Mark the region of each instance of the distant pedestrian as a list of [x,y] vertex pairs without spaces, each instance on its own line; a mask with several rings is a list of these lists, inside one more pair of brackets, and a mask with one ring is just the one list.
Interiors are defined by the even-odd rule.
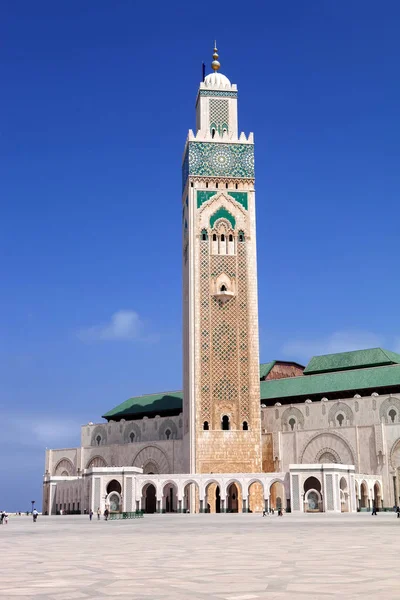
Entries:
[[35,508],[32,513],[33,521],[34,522],[38,521],[37,520],[38,514],[38,512]]
[[91,522],[93,515],[93,511],[90,509],[89,514],[89,518]]
[[100,507],[98,507],[97,512],[97,519],[100,520],[101,516],[101,512]]
[[397,506],[396,508],[397,518],[400,518],[400,506]]
[[3,524],[5,512],[3,511],[1,511],[0,514],[0,525],[2,525]]
[[7,526],[8,522],[8,514],[6,513],[4,513],[4,522]]
[[377,515],[377,509],[375,505],[374,505],[372,509],[372,516]]
[[282,517],[283,515],[282,509],[280,507],[278,510],[278,516]]
[[104,515],[105,521],[108,521],[109,514],[109,510],[106,508],[104,512]]

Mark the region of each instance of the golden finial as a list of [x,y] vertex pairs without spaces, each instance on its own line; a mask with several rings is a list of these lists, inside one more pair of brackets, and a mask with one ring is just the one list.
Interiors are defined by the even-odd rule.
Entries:
[[217,71],[218,71],[220,67],[220,63],[218,60],[219,57],[216,45],[216,41],[215,40],[214,47],[213,60],[211,64],[212,69],[216,72]]

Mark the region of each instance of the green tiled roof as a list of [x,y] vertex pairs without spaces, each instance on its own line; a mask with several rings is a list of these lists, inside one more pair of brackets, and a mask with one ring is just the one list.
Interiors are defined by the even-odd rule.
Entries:
[[390,351],[384,350],[380,348],[371,349],[315,356],[311,359],[304,371],[304,375],[336,371],[341,371],[349,369],[356,369],[375,366],[380,366],[394,364],[400,364],[400,355]]
[[260,364],[260,379],[262,379],[268,375],[273,367],[276,363],[276,361],[275,360],[267,363]]
[[157,394],[145,395],[131,398],[116,407],[103,415],[103,418],[110,419],[114,417],[123,418],[125,414],[130,416],[135,414],[152,413],[158,413],[171,410],[182,409],[183,396],[183,392],[179,391],[175,392],[164,392]]
[[342,392],[350,391],[359,392],[364,389],[378,390],[382,387],[400,386],[400,365],[390,365],[392,366],[375,367],[369,368],[294,377],[264,381],[260,382],[261,400],[285,398],[293,398],[301,396],[305,397],[315,395],[322,395],[337,392]]
[[[260,400],[263,401],[293,398],[293,402],[298,398],[328,395],[333,393],[360,392],[364,390],[377,391],[381,388],[388,388],[400,386],[400,355],[392,352],[377,348],[375,349],[313,357],[308,365],[304,375],[264,381],[260,381]],[[164,392],[130,398],[102,416],[107,419],[130,417],[136,415],[153,414],[160,414],[167,411],[182,411],[183,391],[175,392]],[[267,376],[277,361],[273,361],[260,365],[260,378]]]

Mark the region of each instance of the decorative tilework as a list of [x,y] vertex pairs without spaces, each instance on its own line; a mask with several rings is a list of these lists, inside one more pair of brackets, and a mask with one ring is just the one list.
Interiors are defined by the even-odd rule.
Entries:
[[236,221],[233,215],[223,207],[220,207],[210,218],[210,225],[211,229],[213,228],[215,223],[218,219],[223,218],[227,219],[231,223],[233,230],[235,227]]
[[331,474],[327,474],[329,475],[326,475],[326,484],[327,504],[327,510],[334,510],[333,486],[333,478]]
[[224,131],[229,132],[229,101],[222,99],[210,98],[209,103],[209,117],[210,133],[214,130],[218,131],[219,134],[222,135]]
[[199,96],[206,97],[224,97],[237,98],[238,91],[218,90],[200,90],[199,92]]
[[293,475],[292,478],[292,504],[293,510],[300,510],[299,489],[299,475]]
[[[204,202],[206,202],[212,197],[216,195],[219,191],[214,191],[198,190],[197,193],[197,208],[200,208]],[[226,193],[233,198],[239,203],[247,210],[248,208],[248,197],[247,192],[237,192],[227,191]]]
[[183,186],[185,183],[188,175],[240,178],[246,178],[250,179],[254,178],[254,148],[252,144],[229,144],[210,142],[189,142],[187,153],[183,166]]

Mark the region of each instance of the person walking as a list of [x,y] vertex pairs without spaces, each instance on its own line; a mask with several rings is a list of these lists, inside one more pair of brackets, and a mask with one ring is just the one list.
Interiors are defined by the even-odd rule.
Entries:
[[89,517],[90,521],[92,521],[93,513],[92,509],[90,509],[89,513]]
[[372,514],[372,516],[377,515],[377,510],[376,505],[373,505]]
[[109,513],[109,511],[107,507],[104,512],[104,515],[105,521],[108,521]]
[[37,508],[35,508],[32,513],[33,521],[35,523],[36,523],[38,515],[38,511],[35,509]]
[[400,518],[400,506],[397,506],[396,508],[397,518]]
[[97,512],[97,519],[100,520],[101,516],[101,512],[100,507],[98,507]]

